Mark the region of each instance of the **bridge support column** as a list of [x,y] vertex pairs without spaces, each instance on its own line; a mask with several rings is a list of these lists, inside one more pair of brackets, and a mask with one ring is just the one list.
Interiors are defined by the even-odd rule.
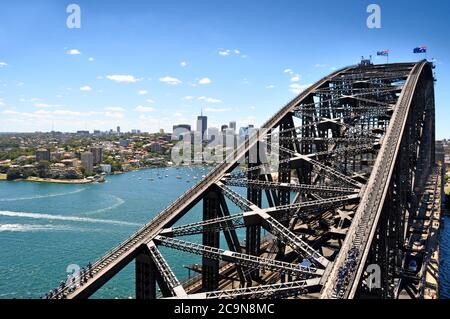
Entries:
[[[261,225],[253,225],[247,227],[246,232],[246,253],[251,255],[258,256],[260,255],[261,237]],[[260,143],[256,143],[256,144],[249,152],[248,157],[248,167],[250,168],[261,165],[260,154]],[[247,192],[247,199],[258,207],[262,207],[262,190],[252,187],[248,187]],[[260,170],[250,170],[247,175],[248,180],[260,180]],[[253,280],[259,280],[260,276],[260,271],[257,269],[250,271],[250,275]]]
[[140,300],[147,299],[156,299],[156,284],[157,270],[152,259],[148,253],[143,252],[136,257],[135,266],[135,279],[136,299]]
[[[205,257],[202,257],[202,288],[204,292],[217,290],[219,286],[219,261]],[[217,191],[211,189],[204,198],[203,201],[203,220],[205,221],[210,219],[214,219],[220,216],[220,197]],[[220,246],[220,235],[219,231],[210,229],[206,226],[203,233],[203,245],[219,248]]]

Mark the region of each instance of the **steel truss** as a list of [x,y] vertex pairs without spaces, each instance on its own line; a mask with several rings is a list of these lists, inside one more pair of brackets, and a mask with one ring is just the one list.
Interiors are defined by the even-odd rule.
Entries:
[[[349,67],[337,71],[314,84],[282,108],[203,179],[130,237],[92,265],[91,276],[79,275],[81,285],[61,288],[53,293],[51,298],[87,298],[129,263],[136,258],[136,298],[155,298],[154,283],[158,282],[164,297],[189,298],[288,298],[319,291],[322,298],[349,298],[360,297],[367,293],[363,278],[366,266],[371,263],[380,264],[382,271],[382,287],[371,294],[383,298],[394,298],[402,259],[409,214],[413,211],[418,200],[415,192],[424,184],[434,160],[434,104],[432,68],[430,62],[422,62]],[[202,257],[201,274],[197,280],[182,284],[176,278],[156,245],[191,253]],[[200,218],[189,224],[179,223],[197,204],[201,204],[203,213]],[[201,244],[182,240],[177,237],[193,235],[201,236]],[[238,209],[237,214],[230,214],[229,201]],[[246,189],[246,196],[234,191],[231,187]],[[240,288],[231,289],[234,278],[239,282]],[[221,232],[229,249],[223,249]],[[306,259],[315,266],[305,267]]]

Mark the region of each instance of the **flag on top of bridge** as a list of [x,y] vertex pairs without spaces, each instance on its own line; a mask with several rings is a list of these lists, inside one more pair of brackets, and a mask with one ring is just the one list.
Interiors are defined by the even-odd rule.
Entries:
[[377,56],[388,56],[389,54],[389,50],[381,50],[383,51],[378,51],[377,54]]
[[414,48],[413,53],[427,53],[427,46],[422,46]]

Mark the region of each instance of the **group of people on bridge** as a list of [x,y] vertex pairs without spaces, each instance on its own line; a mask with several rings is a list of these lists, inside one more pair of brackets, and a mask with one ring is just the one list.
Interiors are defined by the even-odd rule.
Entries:
[[357,264],[358,250],[355,248],[351,248],[348,252],[347,257],[343,266],[340,267],[338,271],[338,276],[334,290],[334,294],[339,297],[343,297],[340,295],[344,292],[342,288],[346,287],[349,283],[349,274],[352,273]]
[[76,272],[68,275],[66,281],[61,281],[60,285],[43,296],[43,299],[65,298],[64,291],[72,292],[81,285],[83,285],[87,280],[93,276],[92,269],[92,265],[90,261],[86,267],[81,268],[80,272]]

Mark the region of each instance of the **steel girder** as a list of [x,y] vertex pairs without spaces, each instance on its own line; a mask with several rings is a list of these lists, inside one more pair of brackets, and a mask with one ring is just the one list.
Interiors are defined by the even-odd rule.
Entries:
[[[424,128],[434,129],[434,122],[428,118],[426,113],[434,112],[434,104],[407,124],[402,120],[409,114],[407,97],[417,90],[418,85],[410,84],[428,67],[426,62],[361,67],[357,66],[342,69],[319,81],[278,111],[255,135],[251,136],[230,155],[225,162],[217,166],[202,180],[124,242],[93,264],[91,278],[86,278],[83,285],[72,290],[64,289],[56,294],[54,298],[84,298],[89,296],[135,257],[141,246],[152,242],[200,255],[206,260],[221,260],[240,267],[223,270],[244,268],[266,270],[256,285],[234,290],[215,291],[196,294],[199,290],[188,290],[200,298],[277,296],[274,290],[286,291],[286,297],[306,292],[304,281],[279,283],[278,273],[293,274],[300,278],[311,276],[323,283],[322,297],[353,297],[361,281],[361,275],[370,250],[375,255],[402,242],[402,237],[393,230],[405,228],[406,218],[398,215],[378,217],[377,207],[395,207],[380,204],[387,200],[384,193],[394,195],[417,184],[426,174],[425,165],[433,159],[430,149],[435,134],[424,134]],[[247,252],[242,253],[236,230],[248,226],[246,237],[254,239],[254,234],[247,235],[257,227],[264,226],[273,234],[261,243],[261,256],[253,256],[255,246],[246,245]],[[184,226],[176,223],[213,189],[219,195],[201,220]],[[216,235],[224,231],[231,251],[221,250],[215,240],[213,246],[194,244],[167,237],[200,234]],[[263,144],[270,145],[269,152],[278,151],[279,161],[275,170],[270,170],[267,164],[247,161],[251,149],[258,148]],[[331,253],[327,258],[331,266],[325,271],[312,267],[305,269],[292,262],[306,257],[322,267],[328,263],[316,252],[327,246]],[[390,188],[390,172],[399,152],[411,154],[401,160],[407,162],[394,184],[398,189]],[[152,255],[159,275],[171,288],[175,279],[162,268],[168,267],[157,249]],[[273,260],[272,241],[282,242],[293,249],[293,254],[276,256],[281,260]],[[230,199],[242,212],[233,216],[223,211],[224,196]],[[410,139],[399,147],[404,128],[415,124],[415,129],[408,132]],[[227,186],[247,187],[248,191],[245,199]],[[337,293],[335,282],[339,273],[345,274],[346,279]],[[407,194],[402,194],[398,202],[404,212]],[[269,207],[263,207],[262,196],[265,192]],[[376,240],[385,234],[389,237],[385,242]],[[336,241],[336,237],[347,236],[344,242]],[[427,81],[418,86],[430,87]],[[276,138],[281,143],[277,146],[273,144]],[[416,166],[417,170],[412,175],[411,168]],[[389,264],[389,256],[382,262]],[[386,267],[386,274],[394,274]],[[419,155],[413,158],[415,149]],[[432,99],[424,94],[423,99]],[[221,287],[227,284],[222,280]]]

